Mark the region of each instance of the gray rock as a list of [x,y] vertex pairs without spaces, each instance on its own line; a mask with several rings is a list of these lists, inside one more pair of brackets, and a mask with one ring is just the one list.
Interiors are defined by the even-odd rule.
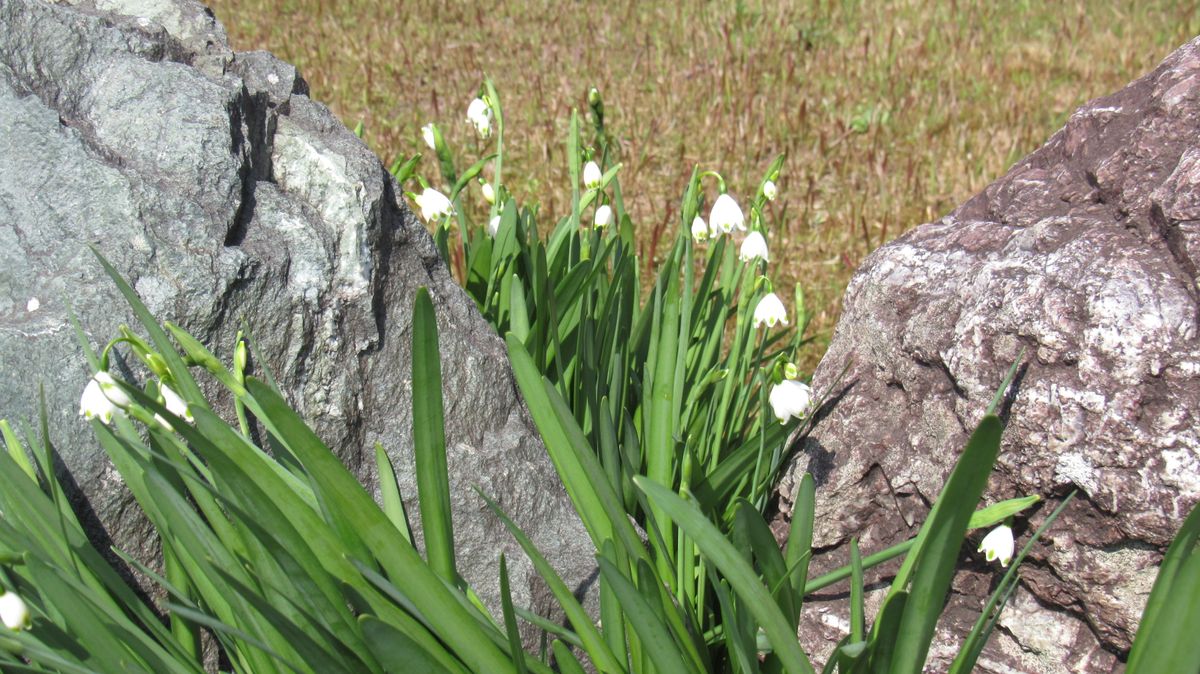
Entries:
[[[849,364],[838,401],[817,422],[780,488],[783,516],[788,513],[796,481],[808,469],[818,481],[817,546],[823,549],[814,570],[843,562],[849,537],[858,536],[866,553],[914,535],[967,438],[1011,363],[1026,353],[1010,405],[1001,456],[987,493],[987,501],[1038,493],[1048,500],[1018,531],[1020,545],[1072,488],[1079,496],[1034,550],[1022,571],[1023,587],[984,656],[980,672],[1110,672],[1129,648],[1163,551],[1200,495],[1200,441],[1195,410],[1200,409],[1200,344],[1197,340],[1197,262],[1200,251],[1200,41],[1192,41],[1126,89],[1083,106],[1047,144],[1015,165],[1006,176],[941,220],[918,227],[872,254],[850,283],[832,345],[814,376],[819,389]],[[959,638],[968,630],[999,570],[986,567],[974,552],[982,531],[964,546],[964,564],[928,668],[942,672]],[[801,634],[810,650],[827,653],[839,630],[821,631],[818,616],[839,616],[845,599],[829,596],[813,605]]]
[[[525,557],[472,490],[477,485],[498,500],[530,534],[571,585],[584,585],[594,572],[593,551],[520,401],[502,343],[449,275],[424,227],[398,198],[398,187],[376,157],[322,105],[306,97],[307,87],[294,68],[265,53],[233,53],[212,13],[197,3],[99,0],[65,5],[29,0],[0,0],[0,409],[13,421],[35,419],[37,383],[46,385],[53,438],[79,491],[78,504],[94,513],[92,534],[149,559],[156,545],[144,519],[130,514],[132,502],[76,409],[88,370],[66,316],[74,310],[94,345],[101,346],[134,318],[87,248],[92,243],[125,275],[160,319],[176,321],[227,360],[243,319],[288,399],[365,484],[376,490],[373,445],[381,441],[397,466],[404,495],[415,497],[411,447],[410,314],[416,288],[427,285],[434,299],[441,336],[451,485],[461,572],[488,604],[498,608],[498,555],[507,552],[516,602],[546,613],[551,597]],[[415,502],[408,503],[410,517],[420,517]]]

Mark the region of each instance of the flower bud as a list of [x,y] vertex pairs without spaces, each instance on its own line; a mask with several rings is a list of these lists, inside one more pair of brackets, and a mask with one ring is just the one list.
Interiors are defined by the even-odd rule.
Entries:
[[606,204],[597,208],[594,218],[594,226],[600,228],[609,226],[612,222],[613,216],[611,207]]
[[767,180],[762,187],[763,194],[768,201],[774,201],[777,195],[777,188],[775,184],[772,180]]
[[487,226],[487,230],[489,234],[493,237],[497,235],[501,222],[501,215],[496,215],[491,218]]
[[481,138],[489,138],[491,131],[491,124],[492,110],[486,101],[481,98],[475,98],[470,102],[467,112],[467,119],[476,129]]
[[430,123],[421,127],[422,138],[429,149],[436,152],[436,137],[434,124]]
[[597,88],[593,86],[589,89],[588,94],[588,99],[589,105],[594,106],[598,104],[601,100],[600,93]]
[[584,186],[588,189],[598,189],[600,186],[602,175],[600,168],[594,161],[588,161],[583,168],[583,180]]
[[31,619],[28,607],[22,598],[13,592],[5,591],[0,595],[0,619],[6,628],[13,631],[26,630],[31,627]]
[[701,242],[706,240],[709,234],[708,227],[703,218],[698,215],[693,218],[691,229],[691,235],[696,242]]
[[494,204],[496,199],[495,191],[491,184],[484,181],[481,185],[481,190],[484,200],[489,204]]
[[190,422],[194,421],[188,405],[173,389],[166,384],[160,384],[159,388],[159,392],[168,411]]

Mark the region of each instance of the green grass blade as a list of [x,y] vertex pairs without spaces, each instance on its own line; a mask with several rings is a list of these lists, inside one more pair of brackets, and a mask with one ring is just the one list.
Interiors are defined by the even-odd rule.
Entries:
[[811,664],[798,645],[795,634],[787,619],[780,611],[757,575],[725,537],[699,510],[669,489],[638,475],[633,481],[657,506],[692,538],[703,555],[719,570],[765,631],[773,649],[788,672],[803,673],[813,672]]

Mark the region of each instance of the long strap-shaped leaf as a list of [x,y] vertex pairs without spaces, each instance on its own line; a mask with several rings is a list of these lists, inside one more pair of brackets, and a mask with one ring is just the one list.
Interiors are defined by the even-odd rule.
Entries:
[[427,289],[423,287],[417,290],[414,304],[411,361],[412,383],[413,436],[419,504],[427,558],[433,571],[451,583],[459,582],[455,562],[445,438],[440,355],[434,308]]
[[905,605],[890,670],[894,674],[914,674],[921,671],[954,572],[959,550],[975,506],[980,500],[999,450],[1002,425],[997,417],[990,415],[984,417],[968,441],[962,455],[955,466],[892,587],[889,597],[905,589],[908,572],[912,574],[912,587]]
[[334,528],[341,537],[358,539],[350,548],[366,547],[387,573],[390,580],[410,598],[441,637],[474,671],[513,672],[512,661],[495,646],[476,620],[458,602],[400,534],[354,477],[275,391],[251,376],[246,383],[247,389],[268,416],[260,420],[289,447],[306,469]]
[[1164,672],[1200,672],[1200,641],[1196,637],[1200,632],[1200,503],[1191,512],[1165,554],[1133,644],[1128,663],[1128,674]]
[[669,489],[642,476],[632,478],[636,486],[677,525],[693,539],[703,555],[720,571],[766,633],[774,652],[779,658],[787,672],[795,674],[813,673],[812,666],[800,647],[794,631],[751,566],[720,531],[696,508]]

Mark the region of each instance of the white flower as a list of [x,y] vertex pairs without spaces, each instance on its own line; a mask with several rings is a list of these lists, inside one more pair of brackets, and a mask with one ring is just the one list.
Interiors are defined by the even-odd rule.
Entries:
[[785,380],[771,388],[768,401],[780,423],[786,423],[791,417],[802,418],[808,414],[812,403],[812,389],[807,385],[801,382],[793,380]]
[[765,324],[769,327],[773,328],[777,322],[787,326],[786,311],[782,302],[775,293],[771,292],[762,298],[757,305],[753,314],[753,323],[755,327],[760,327]]
[[989,562],[999,559],[1002,567],[1006,567],[1014,555],[1014,540],[1012,530],[1008,525],[1003,524],[990,531],[982,541],[977,552],[985,552],[985,559]]
[[496,215],[491,218],[487,226],[487,230],[489,234],[493,237],[497,235],[500,226],[501,220],[501,215]]
[[777,195],[777,188],[774,182],[770,180],[767,180],[762,187],[763,194],[768,201],[774,201]]
[[33,297],[28,300],[27,305],[27,312],[32,312],[37,311],[40,307],[40,301],[37,297]]
[[30,628],[32,623],[28,607],[21,597],[12,592],[4,591],[0,596],[0,619],[7,629],[15,631]]
[[128,407],[131,401],[125,392],[116,385],[114,380],[105,370],[95,374],[85,387],[81,397],[79,414],[87,419],[98,418],[103,424],[110,424],[113,416],[120,409]]
[[596,189],[600,186],[602,175],[600,168],[594,161],[588,161],[583,168],[583,180],[584,186],[588,189]]
[[491,132],[491,122],[492,112],[490,107],[482,98],[475,98],[470,103],[467,110],[467,120],[474,125],[477,131],[482,138],[488,138]]
[[481,190],[484,200],[489,204],[494,204],[496,197],[494,189],[490,183],[485,182],[481,184]]
[[743,242],[740,249],[739,258],[743,261],[750,261],[758,259],[765,261],[769,260],[768,250],[766,241],[762,234],[757,231],[752,231]]
[[434,124],[430,123],[421,127],[421,133],[424,141],[430,150],[436,151],[436,139]]
[[745,231],[745,221],[742,211],[734,199],[727,194],[721,194],[714,203],[710,212],[709,222],[712,230],[728,234],[735,229]]
[[421,212],[422,218],[428,222],[450,216],[453,212],[453,206],[449,199],[442,193],[432,188],[426,187],[420,195],[416,195],[414,199]]
[[594,226],[602,228],[611,224],[613,217],[612,211],[609,205],[605,204],[597,208],[594,218]]
[[696,242],[701,242],[707,239],[709,234],[708,227],[703,218],[697,215],[693,220],[691,227],[691,235]]
[[160,384],[159,390],[164,402],[164,406],[172,413],[190,422],[194,421],[193,417],[187,404],[172,388],[165,384]]

